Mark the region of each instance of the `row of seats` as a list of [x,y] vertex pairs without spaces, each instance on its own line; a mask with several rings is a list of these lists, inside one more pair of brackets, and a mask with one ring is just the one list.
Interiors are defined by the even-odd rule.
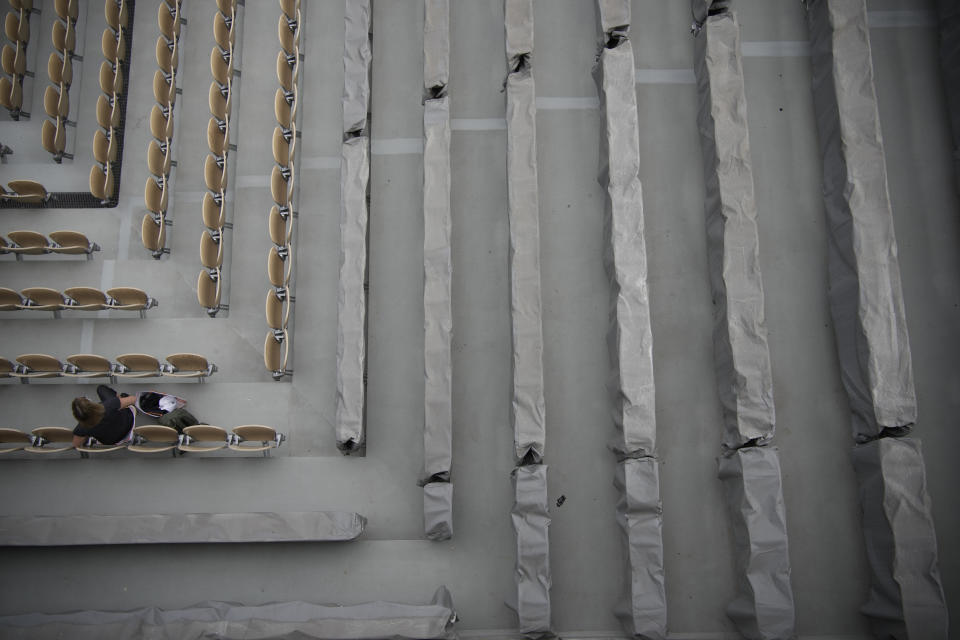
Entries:
[[149,142],[147,156],[149,175],[146,181],[144,195],[145,204],[148,211],[143,217],[141,227],[141,238],[143,246],[157,259],[170,250],[166,247],[166,227],[170,222],[168,217],[169,195],[169,182],[173,159],[174,108],[177,94],[177,77],[182,19],[180,0],[160,0],[157,17],[159,32],[155,52],[158,68],[154,75],[153,89],[156,103],[151,109],[150,128],[153,139]]
[[17,260],[21,260],[23,255],[63,254],[78,255],[85,254],[88,260],[92,258],[92,253],[100,250],[100,246],[89,240],[82,232],[72,231],[57,231],[49,233],[49,238],[43,234],[35,231],[13,231],[7,233],[6,237],[0,236],[0,254],[15,254]]
[[90,193],[106,205],[114,196],[115,182],[113,163],[117,162],[119,150],[118,130],[120,126],[121,114],[120,98],[124,90],[123,64],[125,59],[129,14],[126,0],[105,0],[104,13],[107,27],[102,38],[102,50],[105,58],[100,66],[99,83],[102,93],[97,100],[97,120],[100,127],[94,134],[93,152],[96,162],[91,168],[89,180]]
[[211,51],[210,65],[213,78],[208,96],[208,100],[211,117],[208,123],[207,138],[209,153],[205,160],[204,169],[205,184],[208,190],[203,199],[202,216],[205,229],[201,234],[200,255],[203,269],[198,276],[197,292],[198,302],[212,318],[220,311],[229,307],[221,303],[223,274],[222,269],[224,253],[223,230],[228,226],[225,221],[225,197],[228,184],[228,161],[229,151],[237,148],[230,141],[231,113],[233,90],[233,77],[241,73],[234,68],[237,19],[237,0],[217,0],[217,8],[213,21],[213,32],[215,43]]
[[74,448],[72,430],[65,427],[38,427],[29,434],[13,428],[0,428],[0,455],[23,451],[45,455],[78,451],[86,458],[88,454],[122,450],[143,454],[153,454],[169,452],[174,456],[178,453],[205,453],[226,449],[243,453],[262,452],[265,457],[271,450],[278,447],[287,438],[272,427],[261,425],[245,425],[236,427],[229,433],[221,427],[209,425],[196,425],[184,428],[182,434],[172,428],[161,425],[146,425],[133,428],[128,439],[112,445],[99,444],[94,438],[87,439],[81,447]]
[[297,136],[296,118],[298,107],[298,86],[300,59],[301,17],[300,0],[279,0],[281,11],[278,23],[278,36],[280,47],[277,57],[276,71],[279,87],[275,95],[275,116],[277,121],[272,140],[272,150],[275,163],[271,177],[271,192],[274,202],[268,217],[268,231],[273,244],[268,253],[268,276],[271,286],[267,293],[265,309],[266,320],[269,328],[264,347],[264,364],[276,381],[291,372],[287,368],[289,349],[287,329],[290,315],[290,305],[294,298],[290,293],[293,257],[292,237],[294,216],[293,203],[295,180],[295,156]]
[[54,289],[43,287],[29,287],[18,292],[7,288],[0,288],[0,311],[30,310],[45,311],[52,311],[55,317],[60,318],[60,310],[87,311],[112,310],[138,310],[141,317],[145,317],[145,311],[158,305],[157,301],[140,289],[132,287],[117,287],[108,289],[106,293],[98,289],[90,287],[72,287],[61,292]]
[[40,204],[50,199],[50,194],[43,185],[38,182],[31,180],[12,180],[4,187],[0,185],[0,199],[7,201],[19,202],[33,204]]
[[44,121],[41,130],[41,142],[44,149],[49,152],[57,163],[61,163],[63,158],[72,159],[74,155],[66,153],[66,126],[76,124],[69,120],[69,91],[73,77],[72,61],[75,57],[76,37],[76,24],[79,13],[78,0],[66,0],[57,3],[56,10],[58,15],[53,22],[51,36],[54,49],[49,58],[47,68],[48,77],[52,85],[46,87],[44,95],[44,110],[49,119]]
[[0,377],[13,377],[25,382],[32,378],[53,378],[60,377],[83,378],[145,378],[156,377],[195,378],[201,381],[217,372],[217,366],[201,355],[190,353],[177,353],[166,356],[166,363],[161,364],[158,358],[148,354],[133,353],[118,355],[113,362],[103,356],[92,354],[75,354],[67,357],[65,362],[46,354],[21,354],[13,362],[0,357]]
[[10,4],[13,11],[7,13],[4,24],[6,37],[11,42],[3,47],[0,59],[4,75],[0,76],[0,104],[8,110],[13,120],[19,120],[21,115],[29,118],[29,113],[23,112],[23,81],[28,72],[26,68],[26,52],[30,37],[30,16],[33,9],[33,1],[11,0]]

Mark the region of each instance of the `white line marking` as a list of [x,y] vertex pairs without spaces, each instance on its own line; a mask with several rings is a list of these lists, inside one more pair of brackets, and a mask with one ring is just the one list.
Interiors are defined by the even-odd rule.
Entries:
[[637,69],[635,75],[636,84],[696,84],[696,79],[693,69]]
[[396,138],[392,139],[371,139],[371,155],[395,155],[418,154],[423,153],[423,142],[422,138]]
[[488,119],[480,118],[470,118],[456,119],[451,119],[451,130],[458,131],[483,131],[506,130],[507,126],[505,118],[492,118]]
[[808,41],[756,41],[754,42],[742,42],[741,47],[741,52],[744,57],[806,57],[810,56],[810,46]]
[[923,10],[893,10],[889,11],[867,11],[867,20],[869,28],[892,28],[915,27],[935,27],[937,22],[932,12]]
[[536,108],[539,110],[584,110],[599,109],[599,98],[595,97],[536,97]]

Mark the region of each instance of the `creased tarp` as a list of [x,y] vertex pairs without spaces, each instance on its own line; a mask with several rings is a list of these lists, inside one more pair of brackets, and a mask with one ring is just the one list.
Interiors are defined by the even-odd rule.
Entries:
[[627,590],[624,598],[614,610],[627,633],[634,637],[659,640],[666,637],[667,609],[664,576],[664,564],[662,540],[662,513],[659,488],[659,473],[657,459],[645,457],[622,460],[617,466],[614,484],[619,493],[616,509],[616,518],[626,542],[629,563],[627,569]]
[[343,132],[365,132],[370,98],[370,67],[372,56],[369,33],[371,25],[370,0],[345,0],[344,73],[344,90],[342,102],[343,112]]
[[719,477],[723,483],[724,496],[732,524],[737,580],[737,594],[727,607],[727,613],[744,637],[750,639],[789,639],[795,637],[795,609],[791,583],[786,520],[778,452],[775,447],[747,447],[727,452],[719,459]]
[[364,530],[366,519],[357,513],[338,511],[311,512],[209,513],[120,515],[0,516],[0,546],[55,546],[123,544],[276,542],[287,541],[348,541],[357,538]]
[[157,608],[144,608],[126,612],[86,611],[63,614],[26,614],[0,617],[0,635],[9,640],[27,640],[53,638],[69,638],[73,640],[100,640],[104,638],[144,638],[155,640],[241,639],[250,640],[271,638],[360,639],[454,639],[456,616],[448,589],[440,586],[429,605],[417,605],[377,602],[351,606],[321,605],[297,601],[254,606],[245,606],[233,603],[209,601],[181,610],[164,610]]
[[505,0],[504,10],[505,14],[505,34],[506,55],[509,66],[513,71],[517,57],[532,54],[534,43],[533,12],[533,0]]
[[365,364],[366,302],[365,286],[367,266],[367,227],[368,223],[367,190],[369,179],[369,139],[363,135],[346,140],[342,145],[340,233],[341,237],[340,271],[338,297],[337,392],[336,417],[336,437],[338,449],[347,452],[358,449],[364,442],[365,385],[363,377]]
[[595,74],[598,85],[601,109],[600,183],[606,187],[605,236],[609,239],[605,251],[605,264],[612,291],[608,336],[608,346],[612,367],[609,388],[612,397],[613,419],[619,433],[611,448],[621,454],[654,455],[656,437],[655,396],[647,271],[642,194],[639,172],[639,130],[632,45],[629,40],[621,40],[615,48],[603,48]]
[[426,538],[430,540],[439,541],[450,539],[453,534],[453,485],[448,482],[433,482],[423,486],[424,510],[424,529]]
[[551,578],[548,531],[550,522],[547,501],[547,465],[537,464],[517,467],[512,473],[515,496],[515,502],[511,514],[513,525],[516,533],[517,551],[516,573],[517,589],[516,609],[519,620],[519,632],[530,637],[551,637],[551,604],[550,600]]
[[449,79],[449,55],[450,49],[449,26],[449,0],[424,0],[424,88],[428,88],[446,86]]
[[450,139],[449,98],[443,98],[425,101],[424,108],[423,204],[424,208],[424,326],[425,398],[424,421],[424,479],[439,474],[449,475],[452,455],[452,367],[451,352],[452,316],[451,288],[452,276],[450,194]]
[[772,377],[764,310],[764,299],[760,269],[757,218],[744,91],[739,26],[733,12],[709,17],[703,32],[695,40],[695,68],[699,98],[698,121],[704,165],[709,266],[714,303],[714,355],[719,394],[724,414],[723,445],[734,449],[750,441],[767,441],[774,436],[775,418]]
[[693,19],[696,24],[703,24],[707,18],[709,9],[713,1],[714,0],[691,0],[691,8]]
[[865,0],[810,0],[808,12],[812,54],[814,107],[823,159],[823,191],[829,231],[829,296],[843,381],[853,413],[853,432],[858,441],[875,438],[886,428],[907,428],[916,421],[916,401],[908,336],[874,80]]
[[507,75],[507,165],[510,241],[511,304],[513,362],[513,385],[512,416],[515,433],[516,458],[536,462],[543,459],[545,443],[545,408],[542,365],[542,333],[539,250],[538,187],[536,158],[535,85],[530,69]]
[[599,24],[602,34],[609,34],[612,30],[624,31],[628,31],[631,21],[631,9],[630,0],[597,0],[597,6],[599,17]]
[[938,4],[941,68],[943,75],[943,84],[947,99],[947,105],[950,116],[953,138],[953,153],[955,168],[956,189],[960,194],[960,4],[955,0],[939,0]]
[[948,636],[948,614],[938,568],[937,547],[930,499],[926,487],[925,469],[919,440],[908,438],[883,438],[854,447],[853,460],[859,487],[864,536],[871,581],[869,597],[860,611],[870,619],[876,637],[918,640],[945,640]]

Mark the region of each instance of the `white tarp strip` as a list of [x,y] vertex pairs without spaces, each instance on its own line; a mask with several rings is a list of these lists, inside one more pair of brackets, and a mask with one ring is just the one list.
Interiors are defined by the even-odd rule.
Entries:
[[449,0],[424,0],[424,89],[430,89],[436,87],[446,87],[449,79],[449,59],[450,47],[449,24]]
[[346,541],[356,539],[364,530],[366,519],[359,514],[339,511],[320,511],[314,512],[228,513],[205,513],[118,515],[0,516],[0,546],[60,546],[83,545],[267,542],[304,541]]
[[960,194],[960,4],[955,0],[938,0],[941,69],[943,76],[943,84],[947,100],[947,106],[950,117],[953,136],[953,153],[955,168],[956,189]]
[[507,60],[511,71],[515,70],[516,58],[525,56],[529,58],[533,54],[534,39],[533,16],[533,0],[505,0],[504,10],[505,16],[505,39]]
[[597,0],[597,7],[599,18],[599,25],[602,35],[608,34],[615,30],[623,32],[629,31],[631,20],[631,5],[630,0]]
[[739,26],[733,12],[709,17],[703,31],[695,40],[695,67],[699,97],[698,119],[704,167],[709,265],[714,302],[714,353],[719,395],[724,413],[723,445],[735,449],[751,441],[766,442],[774,436],[775,416],[772,376],[764,312],[764,299],[759,260],[757,218],[744,91]]
[[249,640],[272,638],[305,638],[338,640],[385,639],[394,640],[417,639],[456,639],[454,627],[457,618],[449,591],[440,586],[430,604],[418,605],[378,602],[350,606],[320,605],[298,601],[249,606],[213,601],[203,602],[186,609],[166,610],[152,607],[123,612],[85,611],[62,614],[29,614],[0,616],[0,635],[9,640],[28,640],[52,638],[69,638],[73,640],[99,640],[103,638],[148,638],[152,640],[197,640],[213,638],[242,638]]
[[425,537],[430,540],[439,541],[450,539],[453,534],[452,514],[453,510],[453,485],[448,482],[433,482],[423,486],[424,510],[424,525]]
[[654,455],[656,438],[655,397],[649,301],[642,194],[639,172],[639,127],[634,76],[634,54],[629,40],[623,40],[614,48],[603,48],[596,72],[603,107],[601,121],[600,183],[606,188],[605,234],[607,238],[605,264],[614,298],[610,308],[608,340],[612,370],[610,380],[614,422],[619,434],[611,446],[619,454]]
[[853,460],[859,486],[865,544],[871,575],[871,585],[868,598],[861,610],[871,621],[875,637],[933,640],[945,640],[948,636],[948,614],[938,568],[937,547],[930,499],[926,488],[925,469],[919,440],[909,438],[882,438],[853,448]]
[[342,144],[340,229],[341,245],[338,303],[336,434],[337,448],[346,453],[359,449],[364,443],[365,384],[364,380],[365,362],[367,242],[368,211],[367,202],[367,190],[369,179],[369,137],[359,136],[347,140]]
[[746,447],[726,453],[719,458],[719,475],[732,524],[737,580],[737,594],[727,607],[727,613],[745,638],[772,639],[793,638],[795,633],[795,610],[791,583],[785,508],[782,491],[781,470],[777,449],[771,446],[761,447]]
[[865,0],[812,0],[807,4],[812,53],[814,105],[823,160],[823,188],[829,235],[829,296],[843,381],[853,415],[853,433],[859,442],[873,438],[889,428],[905,431],[916,421],[916,402],[907,329],[873,71]]
[[370,0],[345,0],[344,74],[343,115],[343,133],[366,132],[370,95],[370,68],[372,56],[369,36],[371,24]]
[[538,464],[516,467],[512,473],[516,501],[512,510],[512,521],[516,533],[517,551],[516,577],[517,581],[517,596],[516,609],[519,620],[519,632],[530,637],[551,637],[551,604],[550,599],[551,579],[548,532],[550,521],[547,502],[547,465]]
[[658,460],[650,457],[624,460],[618,464],[614,481],[619,494],[616,510],[616,518],[625,539],[628,559],[627,591],[623,600],[614,610],[628,635],[651,640],[660,640],[666,637],[667,609],[664,576],[664,562],[662,540],[662,513],[659,488]]

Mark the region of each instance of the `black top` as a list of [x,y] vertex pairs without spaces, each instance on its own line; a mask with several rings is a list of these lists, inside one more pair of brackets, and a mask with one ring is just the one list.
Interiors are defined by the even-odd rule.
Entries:
[[134,414],[130,408],[120,409],[120,398],[115,396],[104,399],[103,404],[105,411],[103,419],[95,426],[87,428],[77,425],[73,432],[74,435],[85,437],[93,437],[103,444],[115,444],[124,438],[132,430],[134,423]]

